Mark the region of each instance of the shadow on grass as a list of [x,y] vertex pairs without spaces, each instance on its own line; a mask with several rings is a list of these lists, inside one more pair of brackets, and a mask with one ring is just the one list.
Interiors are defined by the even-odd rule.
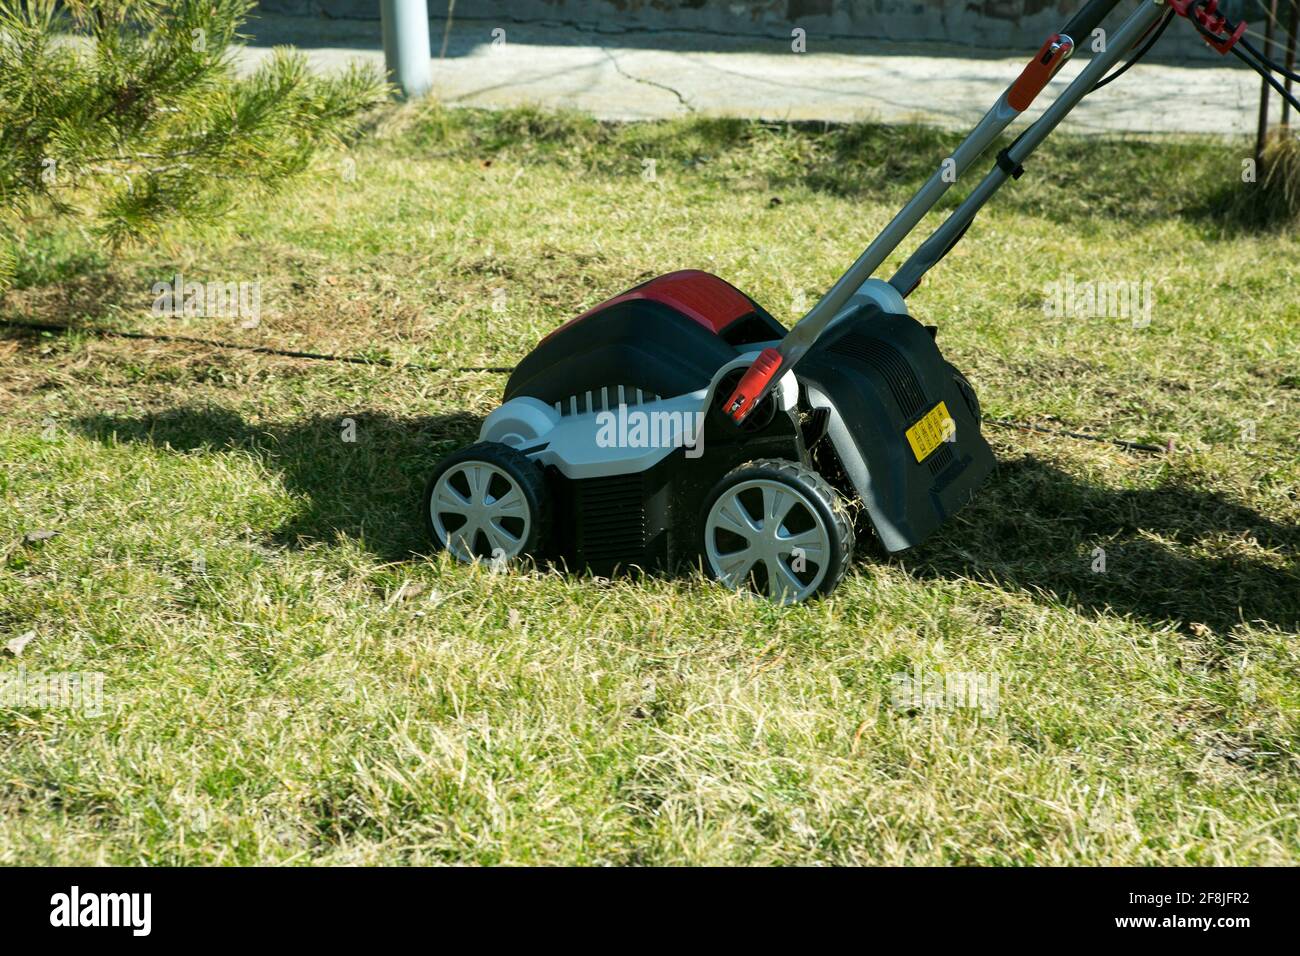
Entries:
[[[948,531],[902,560],[918,577],[970,577],[995,580],[1000,586],[1046,596],[1092,612],[1130,614],[1146,620],[1206,624],[1222,634],[1240,621],[1261,621],[1284,628],[1300,627],[1300,573],[1295,565],[1300,529],[1283,525],[1215,493],[1175,486],[1152,490],[1120,490],[1087,483],[1031,456],[1003,463],[988,485]],[[142,417],[90,416],[75,423],[83,433],[98,440],[137,441],[182,452],[238,450],[258,460],[304,502],[296,517],[270,533],[275,541],[291,547],[348,535],[385,560],[400,560],[428,550],[418,506],[425,479],[439,456],[475,439],[480,419],[469,414],[403,419],[383,414],[342,412],[284,424],[251,424],[229,410],[213,407],[181,407]],[[1286,556],[1285,567],[1272,566],[1240,542],[1251,537]],[[1093,573],[1093,548],[1106,549],[1106,571]],[[355,443],[342,440],[346,418],[355,422]]]
[[1300,220],[1300,160],[1295,160],[1294,170],[1280,172],[1258,184],[1245,184],[1229,181],[1205,192],[1185,210],[1187,218],[1211,225],[1217,238],[1231,239],[1246,236],[1264,236],[1272,234],[1282,237],[1295,230]]
[[251,424],[234,412],[220,407],[189,406],[138,416],[90,415],[72,423],[80,432],[99,441],[138,442],[182,452],[240,452],[250,455],[282,480],[287,492],[302,499],[303,506],[291,520],[269,533],[274,542],[291,548],[333,539],[339,535],[355,538],[384,560],[401,560],[428,550],[418,506],[424,483],[435,462],[445,453],[476,440],[480,418],[467,414],[399,419],[384,414],[345,412],[282,424]]
[[[1030,456],[1001,463],[989,483],[946,532],[916,551],[905,563],[919,577],[965,576],[996,581],[1002,586],[1029,592],[1042,592],[1072,607],[1130,615],[1147,620],[1205,624],[1221,634],[1242,621],[1260,621],[1290,630],[1300,625],[1300,569],[1295,560],[1300,547],[1300,528],[1276,522],[1217,493],[1177,486],[1137,490],[1112,488],[1088,483]],[[1281,567],[1261,558],[1249,539],[1284,555]],[[1105,551],[1105,571],[1093,571],[1096,547]]]

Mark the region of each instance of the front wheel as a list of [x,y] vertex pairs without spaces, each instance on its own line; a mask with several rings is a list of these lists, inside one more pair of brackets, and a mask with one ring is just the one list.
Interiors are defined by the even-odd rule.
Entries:
[[436,549],[444,549],[462,562],[506,560],[536,553],[549,529],[549,503],[541,468],[513,447],[497,442],[480,442],[447,456],[438,464],[426,487],[424,500],[426,523]]
[[711,575],[731,590],[747,587],[779,603],[790,604],[832,592],[846,574],[855,544],[852,523],[838,493],[815,472],[795,462],[775,459],[755,461],[739,467],[724,476],[707,499],[702,522],[704,559]]

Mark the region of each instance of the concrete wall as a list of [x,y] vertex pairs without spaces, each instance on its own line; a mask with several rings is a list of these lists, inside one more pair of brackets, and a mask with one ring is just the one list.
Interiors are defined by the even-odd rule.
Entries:
[[[819,36],[954,43],[1012,50],[1036,48],[1049,33],[1060,27],[1084,0],[456,0],[456,21],[553,22],[593,28],[604,32],[685,30],[737,35],[788,37],[794,25],[806,29],[811,40]],[[377,0],[262,0],[261,7],[269,12],[348,18],[378,18]],[[1188,24],[1173,24],[1158,48],[1162,59],[1217,58],[1199,39]],[[440,24],[446,12],[446,0],[428,0],[431,19]],[[1225,0],[1224,9],[1234,17],[1252,0]],[[1114,18],[1115,23],[1132,4],[1122,3]]]

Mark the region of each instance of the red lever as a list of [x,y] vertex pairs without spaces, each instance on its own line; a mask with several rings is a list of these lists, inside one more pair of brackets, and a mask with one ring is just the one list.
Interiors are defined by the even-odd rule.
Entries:
[[724,411],[738,424],[743,422],[778,371],[782,364],[781,353],[775,348],[770,347],[763,349],[742,377],[724,406]]
[[1073,40],[1056,33],[1045,42],[1040,50],[1024,69],[1008,90],[1007,103],[1018,112],[1023,112],[1033,101],[1049,82],[1063,61],[1073,51]]

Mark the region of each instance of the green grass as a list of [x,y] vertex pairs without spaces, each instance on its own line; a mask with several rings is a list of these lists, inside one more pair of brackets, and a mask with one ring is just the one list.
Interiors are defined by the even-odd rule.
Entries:
[[[4,330],[0,357],[0,642],[35,631],[20,657],[0,656],[0,672],[102,671],[106,713],[0,707],[0,863],[933,863],[1256,864],[1300,861],[1300,611],[1296,233],[1228,217],[1246,143],[1055,138],[910,300],[979,390],[987,415],[1175,446],[1164,456],[989,426],[1002,465],[978,499],[919,550],[890,559],[867,542],[843,586],[828,600],[786,609],[724,591],[701,578],[605,580],[544,570],[498,573],[425,556],[416,502],[438,456],[470,440],[500,394],[500,376],[316,363],[185,345]],[[827,287],[956,140],[926,128],[773,126],[706,120],[622,126],[527,110],[494,114],[423,107],[389,113],[344,164],[330,160],[294,194],[200,234],[176,233],[110,260],[68,228],[32,228],[18,287],[0,303],[0,317],[182,334],[291,348],[379,355],[403,364],[508,365],[571,315],[655,273],[695,266],[725,275],[786,321]],[[262,281],[262,324],[150,315],[151,285],[178,272],[197,280]],[[1152,324],[1044,315],[1046,284],[1067,280],[1152,282]],[[998,678],[997,710],[893,706],[894,675],[915,670]],[[356,443],[342,442],[342,419],[356,421]]]

